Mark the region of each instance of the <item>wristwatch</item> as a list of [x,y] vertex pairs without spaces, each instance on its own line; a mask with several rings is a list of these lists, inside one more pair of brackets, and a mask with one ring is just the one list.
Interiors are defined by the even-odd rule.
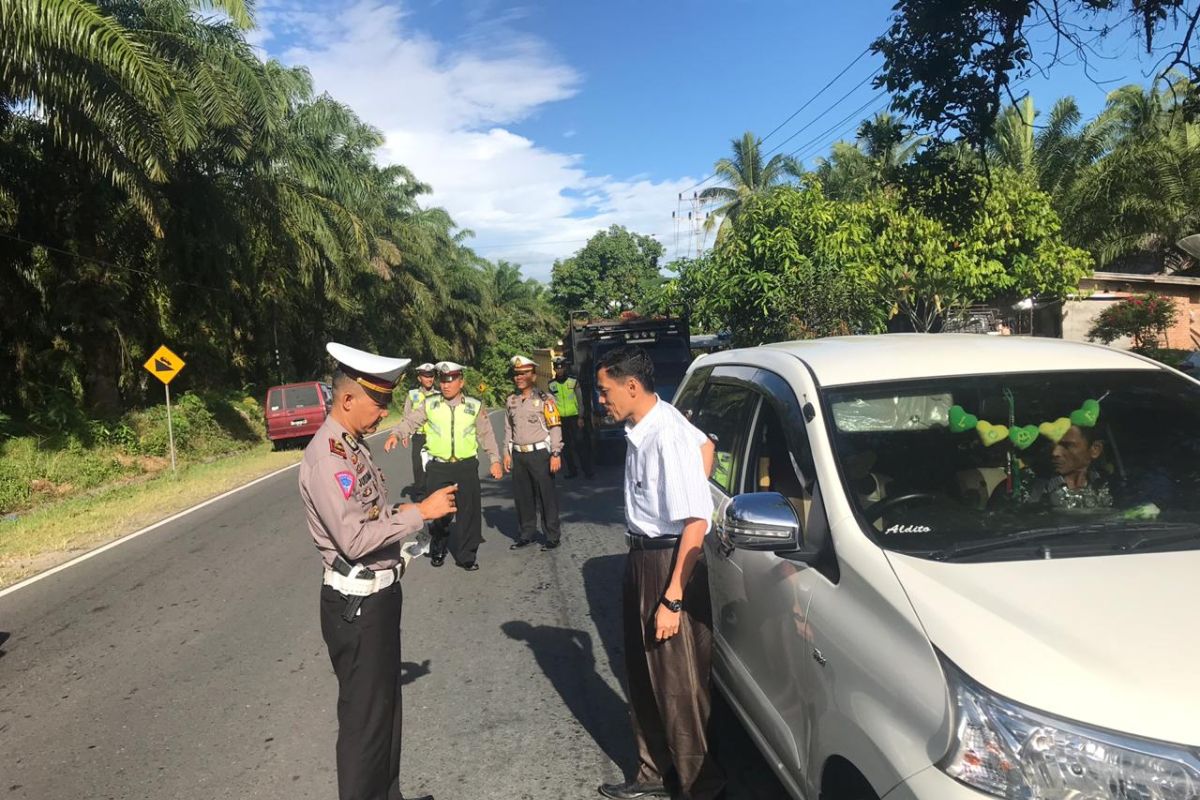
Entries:
[[674,613],[679,613],[682,609],[682,600],[677,600],[673,601],[664,596],[660,602],[664,606]]
[[556,457],[556,458],[561,456],[561,451],[551,451],[550,455],[552,456],[550,457]]

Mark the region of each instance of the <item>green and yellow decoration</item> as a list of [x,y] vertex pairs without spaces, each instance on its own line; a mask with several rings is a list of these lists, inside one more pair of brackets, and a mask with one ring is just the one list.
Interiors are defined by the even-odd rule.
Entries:
[[1095,427],[1100,415],[1100,404],[1098,400],[1088,399],[1068,416],[1035,425],[1016,426],[1010,418],[1009,425],[991,423],[969,413],[959,405],[950,406],[948,415],[950,432],[962,433],[974,430],[984,445],[990,447],[1008,439],[1018,450],[1025,450],[1035,443],[1039,435],[1054,443],[1060,442],[1073,424],[1082,427]]

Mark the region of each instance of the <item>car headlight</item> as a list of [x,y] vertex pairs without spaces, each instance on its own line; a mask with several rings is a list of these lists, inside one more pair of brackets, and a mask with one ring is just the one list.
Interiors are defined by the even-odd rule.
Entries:
[[1070,798],[1074,800],[1200,800],[1200,756],[1186,748],[1092,728],[1029,709],[989,692],[947,661],[942,660],[956,710],[954,740],[938,767],[957,780],[996,797],[1030,800]]

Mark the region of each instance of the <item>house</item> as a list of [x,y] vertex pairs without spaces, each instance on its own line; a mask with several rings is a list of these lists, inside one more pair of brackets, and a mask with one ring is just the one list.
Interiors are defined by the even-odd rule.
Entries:
[[[1080,296],[1064,302],[1062,312],[1062,337],[1069,340],[1086,341],[1088,332],[1101,312],[1106,308],[1128,297],[1154,293],[1173,299],[1179,311],[1175,325],[1166,332],[1166,340],[1159,345],[1170,348],[1192,350],[1200,349],[1200,277],[1189,277],[1172,274],[1149,274],[1097,272],[1080,281]],[[1129,347],[1129,340],[1119,340],[1112,343],[1116,347]]]

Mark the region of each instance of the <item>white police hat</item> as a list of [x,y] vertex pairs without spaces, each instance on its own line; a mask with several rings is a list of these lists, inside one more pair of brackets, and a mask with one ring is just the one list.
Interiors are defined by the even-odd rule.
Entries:
[[391,394],[400,376],[412,359],[385,357],[330,341],[326,346],[327,351],[338,363],[341,370],[366,389],[372,398],[380,402],[389,402]]
[[536,368],[536,362],[522,355],[515,355],[510,360],[513,370],[518,371],[523,371],[527,368]]
[[432,363],[426,362],[417,366],[414,370],[418,373],[432,373],[436,371],[436,366]]
[[449,374],[460,374],[466,369],[463,365],[450,361],[441,361],[436,364],[436,368],[438,372],[444,375]]

